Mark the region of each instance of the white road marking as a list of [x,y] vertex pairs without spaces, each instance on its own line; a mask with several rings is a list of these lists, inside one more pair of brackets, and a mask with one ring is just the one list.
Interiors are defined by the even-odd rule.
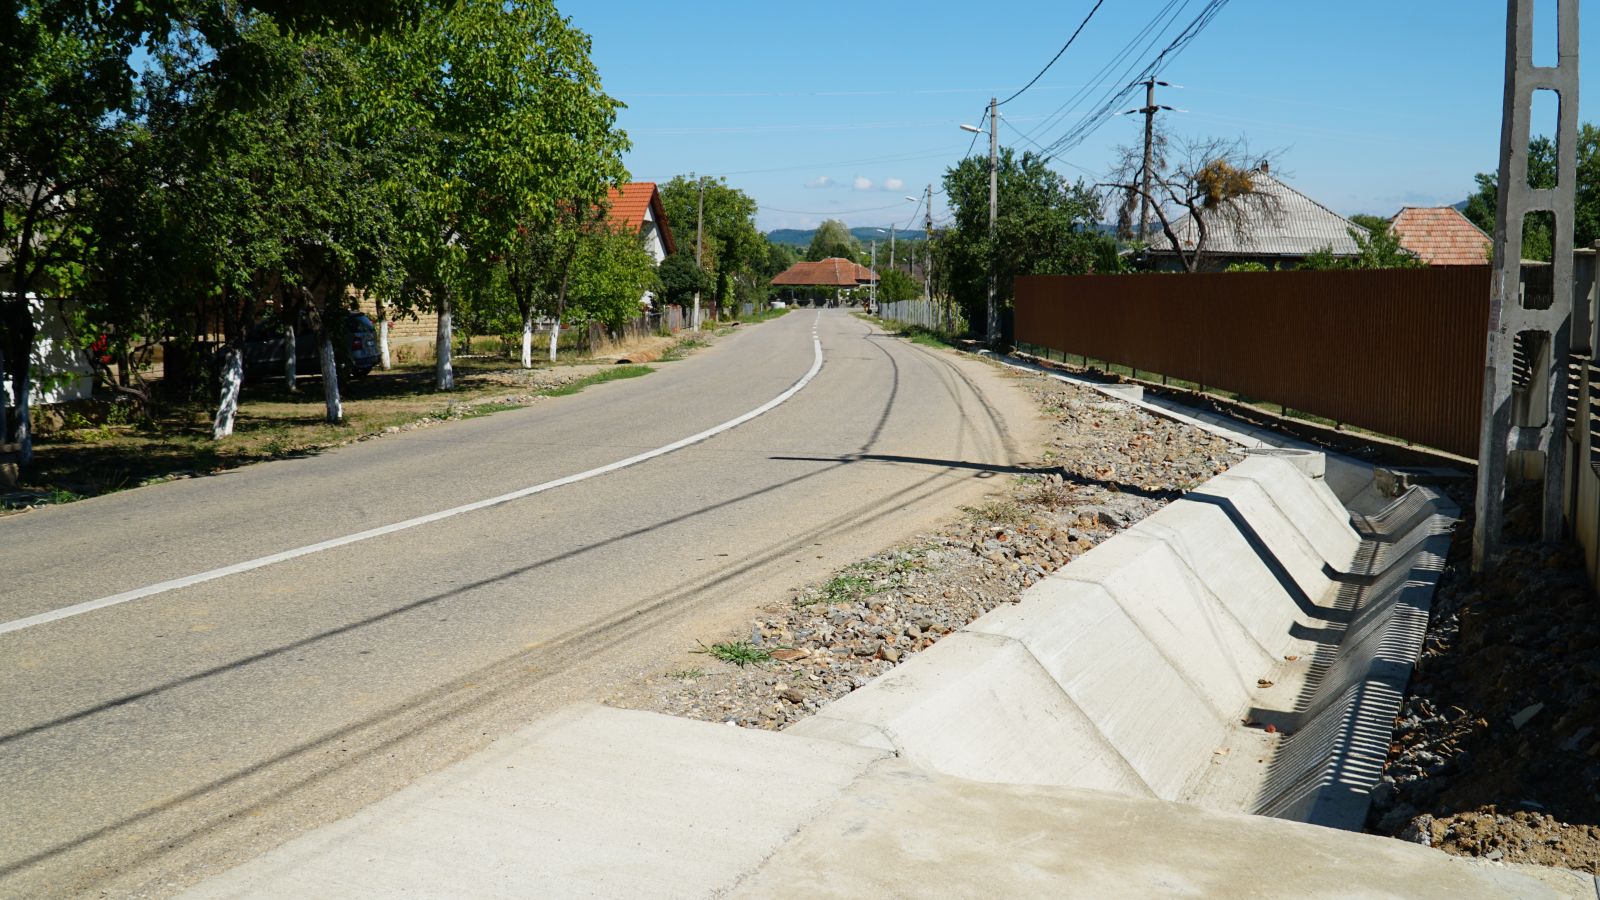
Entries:
[[399,532],[456,516],[503,504],[620,470],[676,451],[708,439],[757,418],[787,401],[808,385],[823,366],[823,352],[814,327],[813,336],[814,361],[808,371],[792,386],[764,404],[737,417],[675,442],[599,467],[494,497],[192,575],[159,583],[0,624],[0,634],[13,632],[261,568],[289,560]]

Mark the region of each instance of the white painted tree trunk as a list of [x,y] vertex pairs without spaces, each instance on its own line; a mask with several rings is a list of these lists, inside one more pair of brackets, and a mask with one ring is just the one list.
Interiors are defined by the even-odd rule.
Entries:
[[700,331],[700,294],[697,290],[694,295],[692,311],[691,326],[691,330],[696,332]]
[[17,422],[15,432],[18,449],[18,465],[25,468],[31,462],[32,454],[30,400],[31,396],[31,363],[23,371],[23,376],[18,380],[21,384],[13,383],[13,390],[15,394]]
[[557,356],[560,327],[560,321],[558,316],[552,321],[549,342],[549,361],[554,364],[557,360]]
[[242,379],[242,359],[240,351],[236,348],[230,347],[225,352],[220,376],[221,386],[219,404],[213,426],[213,440],[219,440],[232,434]]
[[533,312],[530,310],[524,313],[521,347],[521,355],[522,367],[527,369],[532,367],[533,319]]
[[389,337],[390,324],[388,318],[382,318],[379,324],[379,337],[381,360],[381,367],[386,371],[391,369],[391,361]]
[[295,331],[291,324],[284,327],[284,342],[285,350],[284,375],[288,391],[292,393],[297,392],[297,340]]
[[323,333],[320,346],[320,367],[323,384],[326,410],[326,421],[330,424],[338,424],[342,422],[342,407],[335,354],[331,335]]
[[452,304],[447,294],[442,298],[439,309],[436,336],[436,390],[450,390],[454,388],[454,381],[451,357],[452,322],[451,323]]

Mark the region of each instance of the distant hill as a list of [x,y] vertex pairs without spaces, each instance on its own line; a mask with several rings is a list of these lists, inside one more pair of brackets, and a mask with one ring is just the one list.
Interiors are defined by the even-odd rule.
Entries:
[[[766,234],[772,243],[794,246],[803,249],[809,246],[815,234],[816,229],[777,229]],[[860,227],[851,229],[851,233],[866,247],[874,239],[886,244],[889,239],[889,226],[883,226],[881,233],[874,227]],[[925,232],[919,229],[913,230],[897,230],[896,235],[898,239],[915,240],[919,241],[925,239]]]

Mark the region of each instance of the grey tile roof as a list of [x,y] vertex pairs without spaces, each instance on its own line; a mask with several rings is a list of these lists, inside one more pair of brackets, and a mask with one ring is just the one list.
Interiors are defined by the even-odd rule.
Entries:
[[[1329,246],[1337,256],[1352,256],[1360,252],[1347,231],[1352,228],[1363,234],[1365,230],[1268,174],[1260,171],[1251,174],[1258,193],[1270,198],[1270,202],[1249,202],[1244,204],[1245,214],[1242,227],[1236,230],[1213,213],[1207,216],[1208,231],[1206,253],[1219,255],[1262,256],[1304,256]],[[1174,223],[1173,229],[1185,250],[1191,250],[1198,237],[1198,228],[1187,213]],[[1173,254],[1172,243],[1158,230],[1152,237],[1150,252],[1160,254]]]

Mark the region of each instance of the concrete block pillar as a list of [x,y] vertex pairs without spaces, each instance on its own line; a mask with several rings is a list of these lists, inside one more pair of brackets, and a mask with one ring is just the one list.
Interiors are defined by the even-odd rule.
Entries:
[[[1573,223],[1576,171],[1576,141],[1579,106],[1579,0],[1555,0],[1558,4],[1558,54],[1556,66],[1534,65],[1534,0],[1508,0],[1507,51],[1498,197],[1474,545],[1474,569],[1481,570],[1493,564],[1503,544],[1504,498],[1512,462],[1519,477],[1543,471],[1542,539],[1553,542],[1562,538],[1566,446],[1564,438],[1567,368],[1570,351],[1574,284]],[[1555,188],[1535,189],[1527,181],[1532,100],[1536,90],[1552,90],[1559,98],[1557,181]],[[1523,222],[1530,213],[1549,212],[1554,218],[1553,256],[1546,288],[1543,273],[1523,275]]]

